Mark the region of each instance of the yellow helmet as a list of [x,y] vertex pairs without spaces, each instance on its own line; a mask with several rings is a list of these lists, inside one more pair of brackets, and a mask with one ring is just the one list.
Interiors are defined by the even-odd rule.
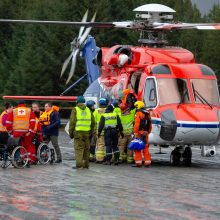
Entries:
[[145,106],[144,102],[140,101],[136,101],[134,105],[137,109],[140,109],[145,107]]

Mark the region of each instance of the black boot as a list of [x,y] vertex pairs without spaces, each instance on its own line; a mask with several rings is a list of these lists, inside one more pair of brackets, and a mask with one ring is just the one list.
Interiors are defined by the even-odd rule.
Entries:
[[120,156],[119,152],[115,152],[117,153],[114,153],[114,165],[118,166],[119,164],[119,156]]
[[106,165],[111,165],[111,161],[106,160],[103,164]]

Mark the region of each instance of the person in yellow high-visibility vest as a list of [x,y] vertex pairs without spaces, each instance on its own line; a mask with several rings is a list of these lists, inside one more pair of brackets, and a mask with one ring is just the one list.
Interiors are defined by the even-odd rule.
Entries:
[[[97,163],[101,163],[105,161],[105,149],[104,136],[104,132],[102,132],[97,140],[96,145],[96,161]],[[99,108],[96,109],[93,114],[95,119],[96,131],[98,135],[98,128],[101,117],[105,112],[107,104],[108,104],[106,99],[105,98],[101,98],[99,101]]]
[[102,130],[104,130],[104,138],[106,149],[106,162],[103,164],[107,165],[111,165],[112,153],[114,154],[114,165],[118,165],[119,163],[119,158],[118,139],[118,130],[123,138],[124,134],[123,133],[123,127],[122,127],[120,118],[117,114],[113,112],[114,109],[112,105],[108,105],[110,106],[107,106],[106,111],[102,116],[100,120],[98,131],[98,137],[102,136],[101,135]]
[[112,103],[112,104],[114,107],[114,111],[112,112],[115,112],[120,118],[122,113],[122,112],[119,106],[119,99],[114,99]]
[[75,169],[89,168],[90,145],[90,138],[93,133],[94,128],[95,124],[94,117],[92,113],[88,107],[86,107],[85,103],[85,99],[82,95],[77,98],[77,103],[76,107],[73,108],[70,118],[69,131],[69,135],[71,139],[74,138],[75,157],[76,161],[76,165],[72,168]]
[[121,163],[126,162],[130,164],[134,162],[133,156],[133,152],[129,150],[128,151],[128,146],[132,139],[133,127],[136,108],[129,108],[129,107],[123,111],[122,110],[121,117],[120,117],[123,128],[124,138],[121,137],[120,136],[118,145],[120,153],[120,161]]

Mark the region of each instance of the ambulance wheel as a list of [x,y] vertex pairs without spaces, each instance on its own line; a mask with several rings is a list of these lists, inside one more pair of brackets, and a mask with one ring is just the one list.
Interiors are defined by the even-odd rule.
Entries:
[[184,162],[185,166],[190,167],[192,162],[192,151],[190,147],[186,147],[183,154]]
[[180,163],[181,154],[180,153],[177,149],[174,149],[171,153],[170,158],[170,162],[172,166],[178,166]]
[[28,163],[28,154],[27,150],[23,147],[21,146],[17,146],[12,152],[11,159],[12,157],[12,165],[17,168],[24,168]]
[[38,147],[37,154],[38,160],[40,163],[41,164],[47,164],[50,160],[50,149],[46,143],[41,143]]

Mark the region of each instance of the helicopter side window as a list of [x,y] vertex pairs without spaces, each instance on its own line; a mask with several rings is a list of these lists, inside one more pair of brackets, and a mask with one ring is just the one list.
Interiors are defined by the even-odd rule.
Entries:
[[156,107],[157,103],[157,97],[155,81],[153,78],[148,78],[146,81],[145,85],[144,100],[145,104],[147,108],[151,108]]
[[204,65],[199,65],[200,69],[203,74],[203,75],[210,76],[215,76],[215,72],[209,67]]
[[153,67],[151,71],[153,74],[171,74],[170,68],[166,65],[159,65],[154,67]]

